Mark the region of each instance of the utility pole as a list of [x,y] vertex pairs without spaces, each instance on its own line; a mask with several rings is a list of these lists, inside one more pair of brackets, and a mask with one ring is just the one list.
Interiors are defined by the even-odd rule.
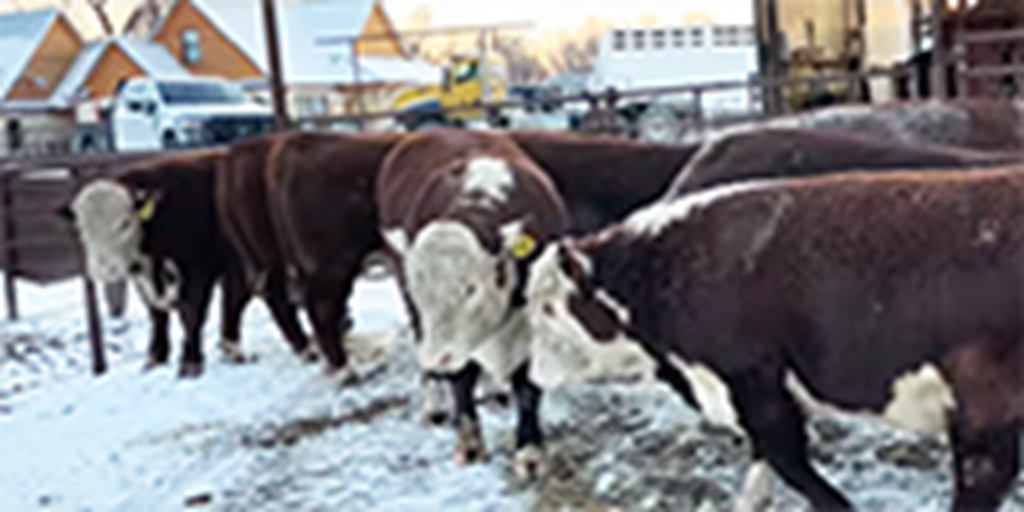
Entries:
[[275,128],[280,131],[290,127],[290,122],[287,110],[285,87],[283,83],[279,47],[279,41],[275,0],[263,0],[262,4],[269,70],[268,82],[271,91],[273,110],[275,121]]
[[946,66],[947,60],[943,22],[945,17],[946,5],[945,0],[932,0],[931,11],[932,53],[931,72],[932,96],[943,100],[948,97],[946,77]]

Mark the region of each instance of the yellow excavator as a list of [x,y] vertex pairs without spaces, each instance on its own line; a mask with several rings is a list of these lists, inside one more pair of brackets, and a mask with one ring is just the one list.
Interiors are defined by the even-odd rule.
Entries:
[[487,102],[504,101],[508,96],[508,91],[503,79],[505,73],[503,64],[497,55],[489,54],[486,58],[481,55],[457,55],[452,57],[448,66],[444,67],[440,83],[413,87],[399,91],[390,102],[390,110],[399,111],[398,121],[410,132],[431,125],[439,125],[463,127],[475,122],[481,122],[493,125],[501,125],[503,121],[499,114],[487,112],[482,108],[470,108],[448,111],[453,108],[478,106]]

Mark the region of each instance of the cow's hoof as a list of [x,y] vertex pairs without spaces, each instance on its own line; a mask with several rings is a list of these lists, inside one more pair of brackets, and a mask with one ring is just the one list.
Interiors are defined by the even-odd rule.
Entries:
[[446,411],[425,411],[422,416],[421,422],[424,426],[433,427],[441,426],[448,422],[449,416]]
[[181,378],[197,378],[203,374],[203,363],[198,363],[190,362],[188,363],[183,363],[179,366],[178,377]]
[[340,368],[328,368],[325,370],[327,378],[336,385],[345,387],[346,386],[352,386],[358,384],[362,378],[357,371],[350,366],[345,366]]
[[167,364],[167,360],[164,358],[155,357],[151,355],[147,357],[147,358],[143,366],[143,371],[146,372],[153,369]]
[[455,462],[460,465],[467,465],[472,463],[485,462],[488,458],[486,447],[482,436],[479,424],[475,420],[467,419],[463,419],[458,430],[458,437],[455,449],[454,458]]
[[511,401],[508,393],[500,392],[499,392],[483,397],[484,404],[493,411],[500,411],[508,409]]
[[238,342],[234,341],[221,341],[220,348],[221,355],[224,361],[233,364],[242,364],[248,361],[245,355],[242,351]]
[[297,350],[296,355],[301,362],[307,364],[314,363],[319,360],[319,355],[314,346],[309,345],[303,349]]
[[514,471],[518,479],[525,481],[531,481],[540,480],[548,474],[549,470],[549,465],[547,456],[543,448],[533,445],[529,445],[518,450],[515,455],[514,466]]

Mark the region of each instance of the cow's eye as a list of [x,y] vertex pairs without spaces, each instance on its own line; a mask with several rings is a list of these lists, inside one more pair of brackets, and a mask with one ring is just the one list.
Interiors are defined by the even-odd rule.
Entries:
[[136,275],[141,274],[143,270],[143,267],[141,263],[137,261],[134,261],[129,264],[127,269],[129,274]]
[[119,232],[123,233],[127,232],[131,228],[132,224],[130,219],[124,219],[118,224],[117,228]]
[[470,284],[465,287],[464,291],[464,295],[467,297],[471,296],[475,293],[477,288],[475,284]]

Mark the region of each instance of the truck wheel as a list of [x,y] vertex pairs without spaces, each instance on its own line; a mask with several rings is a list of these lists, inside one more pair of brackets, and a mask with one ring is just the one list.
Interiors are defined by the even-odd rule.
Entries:
[[173,132],[164,132],[162,139],[162,145],[163,149],[174,149],[179,147],[179,144]]

